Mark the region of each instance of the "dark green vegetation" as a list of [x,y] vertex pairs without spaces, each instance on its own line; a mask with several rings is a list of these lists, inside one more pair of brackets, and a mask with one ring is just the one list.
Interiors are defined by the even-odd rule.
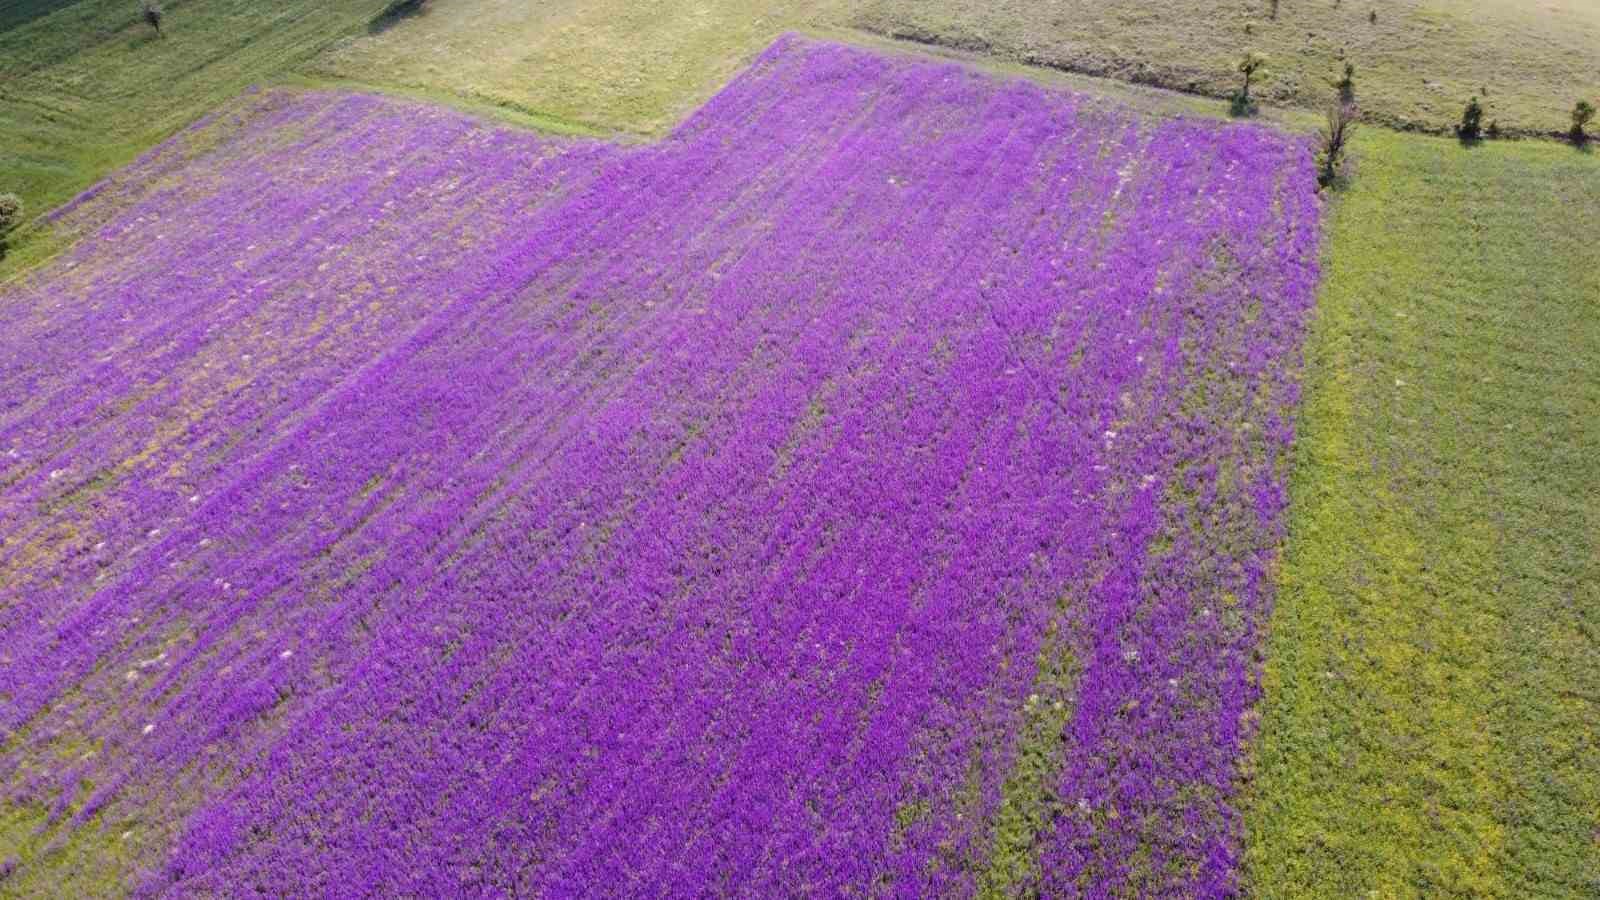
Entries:
[[1479,140],[1482,135],[1483,108],[1477,97],[1473,96],[1464,107],[1460,121],[1455,129],[1458,137],[1467,142]]
[[1354,144],[1359,172],[1333,209],[1298,446],[1291,521],[1267,662],[1257,773],[1249,824],[1251,885],[1263,897],[1593,897],[1600,893],[1600,274],[1593,237],[1600,229],[1600,164],[1556,143],[1461,145],[1367,129]]
[[8,249],[8,236],[20,223],[25,210],[25,205],[18,195],[10,193],[0,194],[0,259],[3,259]]
[[16,27],[70,5],[79,0],[0,0],[0,32]]
[[856,22],[874,31],[942,45],[962,47],[1038,64],[1227,97],[1239,86],[1234,67],[1244,50],[1257,50],[1269,58],[1272,77],[1259,91],[1259,100],[1321,108],[1348,60],[1360,69],[1360,103],[1372,121],[1445,133],[1456,120],[1465,97],[1478,92],[1489,107],[1488,114],[1508,132],[1564,133],[1573,97],[1600,95],[1600,67],[1595,64],[1595,48],[1600,47],[1600,5],[1588,0],[1547,0],[1538,4],[1507,0],[1398,0],[1383,3],[1381,16],[1371,2],[1322,0],[1185,0],[1175,3],[1115,0],[865,0]]

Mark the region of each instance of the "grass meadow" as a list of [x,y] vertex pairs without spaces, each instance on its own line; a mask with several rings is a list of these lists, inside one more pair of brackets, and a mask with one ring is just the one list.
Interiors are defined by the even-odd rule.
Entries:
[[1318,316],[1311,337],[1287,542],[1267,659],[1248,868],[1260,896],[1593,896],[1600,888],[1600,727],[1600,275],[1592,237],[1600,227],[1600,168],[1592,157],[1547,142],[1475,146],[1373,130],[1358,143],[1358,172],[1332,206]]
[[1600,94],[1600,68],[1595,65],[1595,48],[1600,46],[1600,5],[1584,0],[1549,0],[1535,4],[1504,0],[1196,0],[1173,3],[1066,0],[865,0],[853,22],[871,31],[932,43],[968,48],[1039,65],[1225,97],[1239,86],[1233,67],[1247,49],[1266,55],[1268,74],[1258,92],[1271,102],[1318,108],[1328,101],[1345,62],[1354,63],[1363,112],[1368,120],[1406,129],[1445,131],[1457,122],[1468,99],[1477,94],[1486,106],[1485,125],[1493,119],[1506,131],[1552,135],[1568,128],[1568,113],[1578,99]]

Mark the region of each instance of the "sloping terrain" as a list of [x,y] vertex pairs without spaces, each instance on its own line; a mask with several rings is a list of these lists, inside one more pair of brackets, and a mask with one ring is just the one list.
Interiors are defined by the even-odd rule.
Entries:
[[[383,0],[283,0],[267,4],[245,0],[193,0],[168,4],[164,39],[141,21],[138,4],[129,0],[79,0],[70,3],[11,0],[16,6],[0,15],[0,190],[20,194],[32,215],[42,215],[252,85],[279,76],[331,45],[342,35],[360,31],[385,6]],[[60,243],[30,233],[34,246],[0,265],[0,272],[52,253]]]
[[1332,0],[1186,0],[1169,3],[1111,0],[865,0],[855,11],[854,22],[870,30],[931,43],[966,48],[1041,65],[1224,97],[1240,87],[1236,64],[1248,49],[1265,54],[1269,66],[1255,93],[1276,102],[1319,108],[1330,100],[1345,61],[1356,65],[1359,98],[1368,121],[1443,132],[1458,121],[1467,99],[1477,94],[1488,107],[1484,125],[1495,119],[1503,130],[1547,134],[1564,132],[1574,102],[1599,96],[1600,6],[1588,0],[1544,0],[1535,4],[1505,0],[1390,0],[1384,3]]
[[1118,106],[961,69],[786,38],[659,146],[539,138],[414,105],[326,93],[259,93],[166,146],[63,218],[109,223],[0,299],[0,523],[0,662],[8,834],[23,842],[10,884],[42,886],[103,864],[108,843],[138,848],[99,885],[190,891],[638,892],[663,883],[761,892],[1018,889],[1209,893],[1234,885],[1243,836],[1235,796],[1252,725],[1260,640],[1282,515],[1301,340],[1317,274],[1318,208],[1307,145],[1259,127],[1134,117]]

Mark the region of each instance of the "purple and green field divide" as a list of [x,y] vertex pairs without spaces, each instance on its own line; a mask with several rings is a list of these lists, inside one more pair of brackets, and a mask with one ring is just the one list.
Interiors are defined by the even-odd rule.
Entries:
[[1256,126],[1141,117],[1115,104],[960,68],[785,37],[661,144],[549,139],[413,103],[326,92],[258,91],[163,146],[61,217],[85,232],[73,250],[0,296],[0,790],[58,843],[125,834],[145,847],[123,885],[147,895],[950,896],[1038,891],[1057,896],[1225,896],[1237,890],[1242,834],[1236,799],[1247,769],[1305,330],[1317,277],[1319,205],[1308,143]]

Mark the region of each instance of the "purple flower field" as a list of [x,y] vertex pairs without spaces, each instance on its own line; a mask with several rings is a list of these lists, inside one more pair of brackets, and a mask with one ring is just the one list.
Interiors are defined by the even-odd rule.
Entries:
[[[1011,775],[1024,751],[1049,759],[1025,885],[1055,895],[1223,896],[1233,890],[1241,833],[1233,802],[1251,736],[1258,657],[1283,513],[1301,343],[1317,277],[1318,203],[1308,145],[1261,127],[1138,116],[1114,104],[963,69],[785,37],[663,143],[645,146],[541,137],[408,102],[315,92],[258,92],[159,149],[61,217],[86,232],[74,249],[0,298],[0,785],[13,808],[42,808],[62,835],[137,826],[154,851],[129,881],[147,894],[417,895],[969,895],[986,878]],[[1062,729],[1028,749],[1023,725],[1037,704],[1060,704]]]

